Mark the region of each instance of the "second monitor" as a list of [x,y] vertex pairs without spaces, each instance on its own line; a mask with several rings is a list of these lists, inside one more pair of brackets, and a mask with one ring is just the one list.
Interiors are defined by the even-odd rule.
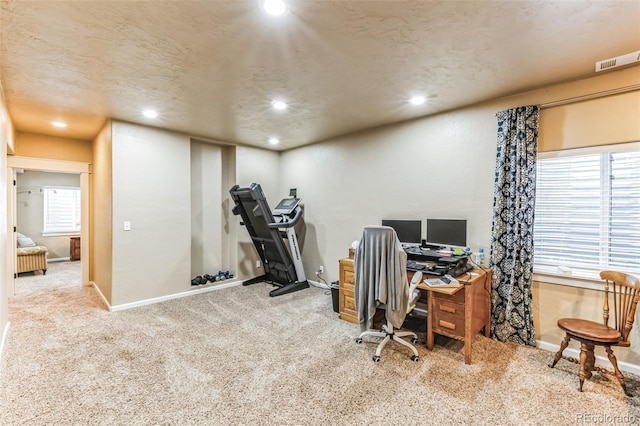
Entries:
[[437,244],[445,246],[451,246],[466,247],[467,220],[445,219],[427,219],[426,243]]
[[395,231],[401,243],[412,244],[419,244],[421,241],[422,229],[421,224],[422,224],[421,220],[382,220],[382,225],[392,227]]

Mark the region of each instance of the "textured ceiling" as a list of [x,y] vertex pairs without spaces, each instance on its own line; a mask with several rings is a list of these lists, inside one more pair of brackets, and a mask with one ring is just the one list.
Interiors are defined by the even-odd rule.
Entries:
[[[16,130],[92,140],[108,117],[176,130],[209,139],[277,149],[287,149],[355,131],[422,116],[513,93],[594,74],[594,62],[640,49],[640,1],[369,1],[289,0],[290,12],[276,19],[264,14],[256,1],[0,1],[0,78]],[[430,100],[417,108],[406,103],[411,94],[425,94]],[[291,103],[284,113],[273,110],[270,104],[276,97]],[[141,109],[154,107],[161,114],[155,121],[142,116]],[[69,122],[68,129],[53,129],[49,123],[55,119]],[[274,148],[267,144],[268,137],[278,136],[282,143]]]

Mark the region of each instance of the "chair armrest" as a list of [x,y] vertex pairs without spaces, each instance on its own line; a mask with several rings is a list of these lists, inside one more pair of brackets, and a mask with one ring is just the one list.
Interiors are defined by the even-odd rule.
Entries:
[[19,256],[34,255],[42,253],[47,253],[48,249],[44,246],[32,246],[34,247],[29,247],[17,248],[15,253]]
[[422,280],[423,275],[421,271],[414,272],[414,274],[408,290],[408,299],[409,297],[407,313],[414,309],[416,305],[420,295],[414,295],[415,291]]

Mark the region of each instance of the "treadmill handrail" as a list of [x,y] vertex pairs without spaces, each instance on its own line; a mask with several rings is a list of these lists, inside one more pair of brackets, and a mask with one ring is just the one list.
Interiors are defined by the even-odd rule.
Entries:
[[303,210],[299,207],[296,207],[296,213],[292,219],[286,221],[280,222],[269,223],[268,226],[270,229],[289,228],[295,226],[300,219],[301,219],[303,214]]

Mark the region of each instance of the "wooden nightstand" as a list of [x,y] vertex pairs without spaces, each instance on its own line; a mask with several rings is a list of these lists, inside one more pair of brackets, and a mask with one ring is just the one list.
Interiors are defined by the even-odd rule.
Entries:
[[70,237],[70,260],[73,261],[80,260],[81,256],[81,242],[80,237]]

